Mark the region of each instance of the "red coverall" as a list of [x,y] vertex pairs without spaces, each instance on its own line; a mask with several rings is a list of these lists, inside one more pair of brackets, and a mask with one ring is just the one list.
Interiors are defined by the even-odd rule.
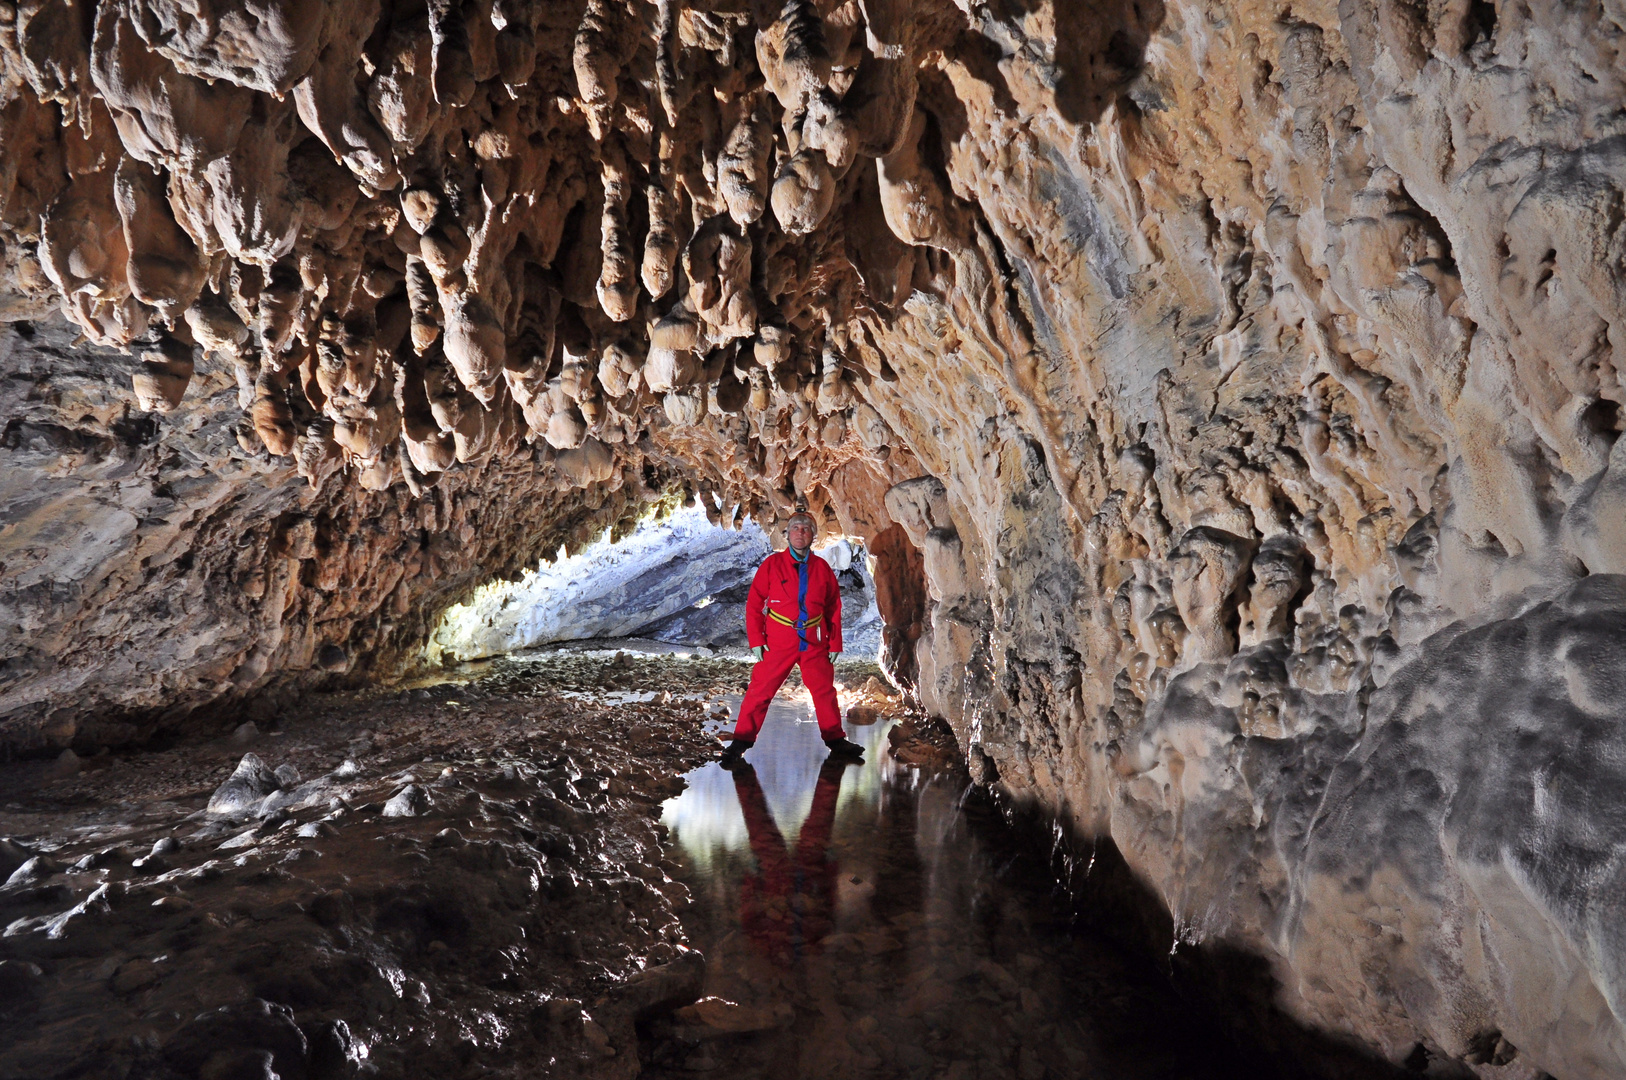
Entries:
[[749,646],[767,646],[765,657],[754,666],[735,729],[735,738],[756,740],[769,704],[794,665],[800,664],[803,681],[812,696],[822,739],[826,741],[845,737],[834,687],[831,652],[841,652],[841,597],[835,574],[825,561],[810,551],[804,565],[798,563],[789,549],[769,555],[756,572],[747,600],[746,621]]

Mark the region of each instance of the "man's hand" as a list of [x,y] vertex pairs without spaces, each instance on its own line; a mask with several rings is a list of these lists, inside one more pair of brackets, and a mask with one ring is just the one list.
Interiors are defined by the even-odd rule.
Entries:
[[838,649],[830,651],[829,655],[832,662],[838,659],[843,651]]
[[753,646],[750,651],[753,657],[753,662],[757,664],[761,662],[767,650],[765,646]]

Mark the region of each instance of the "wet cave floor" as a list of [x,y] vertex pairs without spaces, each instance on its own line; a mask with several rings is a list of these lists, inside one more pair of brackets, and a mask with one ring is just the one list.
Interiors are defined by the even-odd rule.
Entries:
[[929,739],[894,737],[921,726],[854,667],[845,671],[851,736],[869,750],[862,765],[829,764],[801,691],[784,691],[745,767],[726,773],[713,759],[749,671],[743,661],[576,649],[498,661],[395,690],[316,695],[255,728],[221,719],[218,737],[73,762],[0,765],[0,1077],[576,1077],[653,1077],[1162,1078],[1254,1077],[1202,1010],[1176,994],[1159,964],[1077,924],[1077,904],[1056,890],[1043,847],[1011,827],[957,770],[904,764],[933,757]]
[[663,807],[677,876],[693,895],[682,919],[691,944],[707,956],[702,998],[648,1026],[644,1075],[761,1078],[909,1077],[948,1080],[1085,1077],[1186,1080],[1256,1075],[1171,988],[1166,975],[1107,938],[1079,928],[1071,900],[1058,891],[1043,847],[1019,836],[958,769],[920,769],[898,762],[887,739],[892,719],[848,730],[867,751],[862,765],[827,758],[808,702],[781,696],[746,764],[729,772],[713,762],[688,773],[686,789]]

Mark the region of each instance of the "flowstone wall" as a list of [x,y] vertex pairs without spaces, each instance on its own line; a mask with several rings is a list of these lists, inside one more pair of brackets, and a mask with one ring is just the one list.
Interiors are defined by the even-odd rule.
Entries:
[[[1402,1058],[1494,1076],[1606,1077],[1626,1072],[1622,946],[1616,931],[1626,704],[1626,465],[1615,348],[1626,309],[1626,12],[1618,3],[1408,2],[949,3],[945,0],[359,4],[178,7],[167,0],[35,1],[0,8],[0,310],[37,328],[13,350],[4,453],[67,493],[7,515],[0,594],[22,611],[0,677],[13,745],[59,748],[70,718],[227,699],[314,676],[322,657],[381,656],[486,569],[514,570],[594,513],[613,519],[680,474],[715,519],[778,520],[798,497],[874,553],[892,668],[953,725],[977,773],[1112,837],[1193,940],[1228,943],[1268,958],[1289,1012]],[[93,543],[46,527],[82,514],[85,490],[133,494],[109,472],[134,438],[158,469],[136,506],[97,518]],[[65,350],[64,319],[89,343],[135,356],[97,361],[98,411],[47,391],[91,353]],[[460,571],[431,589],[398,558],[437,547]],[[187,485],[164,479],[177,456],[195,463]],[[124,678],[119,655],[143,655],[142,678]],[[120,397],[104,377],[121,363],[132,383]]]

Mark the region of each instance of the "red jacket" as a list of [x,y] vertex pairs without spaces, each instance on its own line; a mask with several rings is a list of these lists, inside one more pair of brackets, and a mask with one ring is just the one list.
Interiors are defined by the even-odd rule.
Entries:
[[[770,554],[756,572],[749,592],[746,614],[748,643],[752,647],[769,644],[767,637],[769,624],[776,627],[775,636],[796,634],[793,624],[798,620],[799,568],[789,549]],[[805,605],[807,622],[805,633],[809,648],[825,648],[832,652],[842,652],[840,591],[834,572],[824,560],[810,552],[808,559],[808,581]]]

